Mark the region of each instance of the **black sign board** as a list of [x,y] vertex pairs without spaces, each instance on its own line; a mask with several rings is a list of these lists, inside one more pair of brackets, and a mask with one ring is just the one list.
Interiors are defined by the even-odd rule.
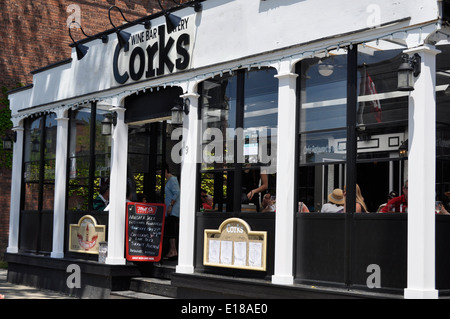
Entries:
[[154,204],[129,202],[127,203],[126,234],[126,259],[132,261],[145,261],[158,262],[161,258],[164,225],[166,206],[163,204]]

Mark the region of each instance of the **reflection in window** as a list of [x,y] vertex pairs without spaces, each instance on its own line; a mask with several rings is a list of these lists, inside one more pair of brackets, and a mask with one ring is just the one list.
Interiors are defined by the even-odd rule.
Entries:
[[344,50],[340,50],[331,52],[332,56],[318,56],[306,59],[301,61],[299,70],[301,90],[300,131],[310,131],[346,127],[346,103],[347,81],[347,56]]
[[56,146],[56,115],[52,113],[36,118],[28,119],[25,124],[24,159],[24,175],[25,197],[23,204],[23,210],[53,210]]
[[[107,182],[110,174],[110,149],[111,145],[110,136],[103,136],[101,133],[101,123],[109,112],[101,110],[97,110],[94,105],[90,108],[82,108],[71,111],[70,120],[69,149],[69,160],[68,199],[68,206],[69,210],[82,210],[89,211],[92,207],[92,201],[98,194],[98,190],[102,183]],[[91,136],[91,125],[94,125],[94,135]],[[94,146],[95,152],[91,154],[91,145]]]
[[226,75],[208,80],[202,83],[202,101],[203,140],[201,174],[201,188],[207,191],[208,195],[213,195],[217,209],[222,211],[258,211],[261,203],[261,193],[271,191],[275,197],[275,187],[276,159],[278,88],[278,82],[275,77],[276,71],[272,69],[261,69],[253,71],[242,70],[233,75]]
[[[400,193],[403,180],[407,178],[407,157],[400,157],[399,149],[406,143],[408,130],[408,93],[397,91],[397,69],[401,62],[401,55],[404,49],[400,42],[379,40],[379,41],[358,46],[357,77],[358,106],[356,115],[357,152],[356,178],[369,210],[375,212],[384,201],[391,190]],[[299,93],[299,152],[298,195],[299,201],[305,200],[311,212],[318,212],[320,207],[327,201],[327,195],[336,187],[345,187],[345,178],[347,143],[347,58],[345,49],[329,51],[327,55],[320,55],[302,60],[297,66]]]

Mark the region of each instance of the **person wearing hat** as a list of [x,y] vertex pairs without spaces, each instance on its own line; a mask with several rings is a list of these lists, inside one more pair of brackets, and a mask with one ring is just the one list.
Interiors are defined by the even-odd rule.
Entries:
[[321,211],[323,213],[340,213],[344,212],[344,204],[345,202],[343,192],[341,189],[337,188],[332,191],[333,192],[328,195],[328,202],[323,205]]
[[387,203],[388,202],[392,199],[396,197],[398,197],[398,193],[395,191],[391,191],[388,195],[387,197],[387,202],[385,203],[381,204],[377,210],[377,213],[381,211],[381,209],[387,205]]
[[396,197],[395,197],[388,201],[388,203],[378,212],[382,213],[393,212],[398,212],[403,213],[407,212],[408,198],[408,180],[406,180],[403,187],[402,186],[403,195]]

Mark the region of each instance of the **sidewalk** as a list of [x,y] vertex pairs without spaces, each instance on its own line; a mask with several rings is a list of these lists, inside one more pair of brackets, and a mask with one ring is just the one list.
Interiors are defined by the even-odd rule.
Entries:
[[[4,299],[78,299],[78,298],[67,296],[56,292],[45,290],[41,290],[36,288],[20,285],[12,284],[7,282],[7,269],[0,269],[0,295],[4,295]],[[1,306],[1,299],[0,304]]]

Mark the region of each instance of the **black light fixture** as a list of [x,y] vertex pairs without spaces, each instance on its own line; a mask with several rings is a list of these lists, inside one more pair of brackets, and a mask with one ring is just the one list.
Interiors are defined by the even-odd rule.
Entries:
[[113,112],[113,113],[104,114],[105,118],[101,123],[102,127],[102,135],[107,136],[111,135],[112,133],[112,125],[116,126],[117,122],[117,112]]
[[176,101],[176,105],[171,109],[172,117],[171,123],[175,125],[179,125],[183,123],[183,113],[187,115],[189,114],[190,108],[190,100],[188,99],[184,99],[186,100],[181,100],[181,104],[179,99]]
[[159,5],[164,14],[166,22],[167,31],[169,34],[175,30],[181,22],[181,18],[170,13],[165,10],[162,5],[160,1],[161,0],[158,0]]
[[402,56],[404,62],[400,66],[398,70],[398,91],[414,91],[414,77],[420,76],[421,70],[421,56],[417,53],[410,57],[406,54]]
[[3,150],[7,151],[11,151],[13,148],[13,143],[15,143],[17,139],[17,132],[14,131],[12,135],[6,133],[6,135],[3,139]]
[[90,48],[86,46],[76,42],[75,41],[72,36],[71,33],[71,25],[74,23],[78,24],[79,27],[83,34],[87,37],[89,37],[84,31],[80,24],[74,21],[69,25],[69,35],[73,42],[73,43],[75,46],[77,57],[78,60],[81,60],[87,53],[89,49]]
[[[162,6],[160,0],[158,0],[159,5],[164,14],[166,21],[167,32],[170,34],[172,32],[177,28],[180,23],[182,19],[181,18],[166,11]],[[195,12],[199,12],[202,11],[202,6],[199,2],[198,4],[197,2],[193,4],[189,3],[183,3],[177,2],[173,0],[175,4],[185,7],[189,6],[193,7]]]
[[115,29],[119,44],[119,47],[122,48],[126,47],[131,36],[131,34],[125,31],[118,29],[113,23],[111,19],[111,13],[110,15],[111,10],[115,8],[116,9],[120,12],[124,20],[129,23],[129,22],[125,17],[121,9],[118,7],[114,5],[109,8],[108,13],[109,20],[111,24],[114,28]]
[[408,140],[406,140],[402,142],[399,148],[399,156],[402,158],[404,158],[408,156]]

